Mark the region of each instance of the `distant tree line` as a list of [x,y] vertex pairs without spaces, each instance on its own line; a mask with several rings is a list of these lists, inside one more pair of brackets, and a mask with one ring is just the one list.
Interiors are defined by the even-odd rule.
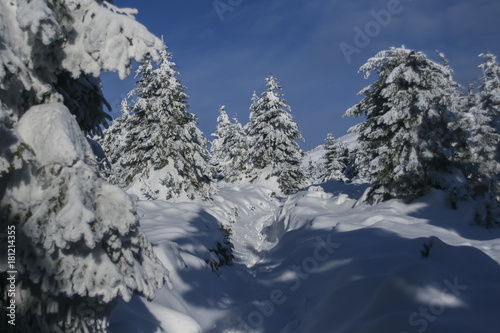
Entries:
[[170,189],[167,199],[192,186],[192,193],[202,193],[201,197],[206,198],[215,191],[212,181],[219,180],[234,182],[276,179],[282,194],[291,194],[310,184],[313,177],[322,182],[332,179],[347,182],[358,176],[372,184],[366,198],[372,204],[396,198],[409,202],[427,193],[430,188],[438,188],[449,192],[451,205],[455,207],[462,201],[473,199],[477,202],[476,222],[492,227],[499,223],[498,177],[500,168],[499,136],[500,132],[500,67],[494,55],[487,53],[479,55],[485,60],[480,67],[483,73],[479,85],[463,89],[453,78],[453,71],[443,54],[439,53],[440,62],[430,60],[424,53],[400,47],[380,52],[360,68],[367,78],[373,73],[379,77],[359,93],[365,98],[345,112],[345,116],[365,116],[365,120],[349,130],[357,134],[357,145],[351,151],[342,143],[329,134],[325,142],[325,154],[322,164],[311,169],[303,166],[304,154],[296,140],[304,140],[274,75],[266,77],[266,89],[260,96],[253,94],[248,123],[243,126],[236,118],[230,121],[225,106],[220,107],[217,129],[209,152],[208,143],[195,125],[195,116],[186,112],[186,95],[177,79],[168,53],[164,53],[154,70],[150,61],[140,67],[138,86],[129,94],[135,97],[131,111],[127,103],[123,104],[122,116],[104,134],[103,145],[117,173],[122,178],[117,182],[126,185],[133,179],[147,175],[151,168],[161,168],[168,164],[174,165],[175,173],[161,180],[160,184]]

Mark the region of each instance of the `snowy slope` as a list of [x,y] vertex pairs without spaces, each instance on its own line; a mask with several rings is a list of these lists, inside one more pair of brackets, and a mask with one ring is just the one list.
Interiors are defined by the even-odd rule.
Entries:
[[[174,290],[162,289],[151,304],[138,298],[127,304],[121,304],[113,314],[111,332],[301,332],[408,332],[472,332],[495,333],[500,326],[500,231],[471,226],[472,204],[465,204],[457,210],[451,209],[445,195],[437,190],[408,206],[395,199],[373,207],[359,201],[368,185],[330,182],[319,186],[313,186],[290,197],[274,198],[272,189],[250,184],[238,186],[222,185],[219,194],[210,202],[172,203],[157,201],[139,203],[142,227],[152,243],[158,256],[170,270]],[[213,272],[205,260],[215,240],[221,237],[218,223],[232,229],[234,264],[220,268],[220,275]]]
[[[325,152],[324,145],[320,145],[306,152],[306,156],[305,160],[308,161],[309,159],[316,162],[322,162]],[[340,142],[341,142],[351,151],[355,150],[357,145],[357,141],[358,133],[349,133],[347,134],[335,139]]]
[[[306,152],[304,157],[302,161],[302,165],[304,169],[309,171],[309,176],[312,183],[320,183],[324,178],[324,165],[326,161],[325,156],[326,152],[324,144],[316,147]],[[355,151],[357,146],[357,141],[358,133],[349,133],[345,135],[335,139],[335,140],[340,142],[344,144],[347,149],[351,152]]]

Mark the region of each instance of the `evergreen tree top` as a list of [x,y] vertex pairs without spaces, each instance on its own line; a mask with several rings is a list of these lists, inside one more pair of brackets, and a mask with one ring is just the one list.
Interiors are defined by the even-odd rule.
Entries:
[[[439,54],[442,64],[437,63],[428,59],[428,58],[423,52],[407,49],[403,45],[401,48],[391,47],[390,49],[382,51],[376,54],[375,57],[370,58],[358,71],[365,73],[365,78],[368,78],[373,71],[383,77],[393,78],[393,76],[389,77],[389,74],[395,70],[399,72],[401,64],[404,64],[408,67],[423,70],[427,68],[430,70],[434,70],[445,73],[451,77],[452,71],[442,53]],[[407,79],[411,79],[409,76]]]
[[265,79],[266,81],[266,86],[268,87],[268,91],[272,91],[273,92],[278,90],[282,90],[283,87],[279,85],[274,75],[273,74],[269,74],[269,76]]
[[229,123],[230,121],[226,111],[225,112],[225,107],[226,106],[222,105],[219,110],[220,114],[217,120],[220,123]]
[[280,91],[284,88],[279,85],[274,75],[270,74],[266,79],[266,83],[267,89],[261,96],[264,100],[269,109],[280,108],[289,112],[291,112],[291,109],[287,102],[283,97],[284,96]]
[[327,148],[335,144],[335,138],[332,133],[328,133],[327,136],[327,138],[325,140],[325,149],[329,149]]
[[121,103],[121,105],[120,112],[123,117],[127,117],[131,115],[131,108],[129,104],[128,103],[128,99],[126,98],[124,98]]
[[[388,107],[388,101],[392,100],[393,107],[399,110],[403,105],[396,105],[404,100],[422,100],[412,105],[420,109],[425,108],[432,104],[424,103],[425,100],[436,99],[452,99],[459,87],[452,77],[452,71],[442,53],[440,55],[442,64],[432,61],[422,52],[407,49],[403,47],[399,48],[392,47],[388,50],[381,51],[376,56],[371,58],[360,68],[359,72],[365,72],[365,80],[373,71],[379,75],[377,81],[358,92],[366,97],[361,103],[347,110],[345,116],[361,116],[364,112],[367,117],[377,116],[384,107]],[[403,98],[403,91],[407,96]]]
[[497,71],[499,67],[497,61],[497,57],[493,54],[488,52],[486,53],[482,53],[478,56],[485,59],[483,63],[481,65],[477,66],[482,69],[485,76],[489,76],[486,74],[493,75],[497,75],[497,77],[499,73]]
[[224,105],[222,105],[219,110],[219,115],[217,118],[217,125],[216,132],[210,135],[215,137],[215,139],[212,145],[217,144],[218,140],[219,139],[226,134],[226,133],[231,125],[231,121],[230,121],[226,111]]
[[481,87],[481,94],[483,98],[487,96],[495,101],[489,101],[496,105],[500,104],[500,85],[500,65],[498,64],[496,56],[490,53],[485,53],[478,55],[484,59],[483,63],[478,66],[483,70],[483,75]]

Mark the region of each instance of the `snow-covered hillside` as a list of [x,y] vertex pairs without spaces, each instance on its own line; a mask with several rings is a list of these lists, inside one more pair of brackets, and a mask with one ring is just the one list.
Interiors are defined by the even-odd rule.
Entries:
[[[305,157],[303,162],[308,163],[310,159],[311,161],[319,163],[324,162],[323,160],[325,152],[324,145],[320,145],[305,153],[307,157]],[[357,140],[357,133],[349,133],[338,138],[337,137],[337,141],[341,142],[347,147],[350,152],[356,149],[357,143],[356,138]]]
[[[330,174],[326,175],[325,172],[325,164],[327,161],[326,157],[327,149],[326,144],[322,144],[305,153],[305,155],[302,161],[302,167],[306,170],[308,170],[308,175],[310,180],[313,184],[318,183],[322,183],[326,177],[326,179],[340,179],[344,177],[336,177]],[[358,133],[349,133],[333,140],[334,142],[341,145],[347,150],[348,154],[353,154],[357,149],[357,141]],[[349,173],[349,172],[339,170],[339,174],[337,175]]]
[[[313,186],[288,197],[275,197],[273,190],[261,185],[221,185],[220,192],[209,202],[170,203],[163,201],[139,201],[142,228],[153,245],[157,255],[170,272],[173,290],[163,287],[151,304],[140,298],[120,304],[111,316],[111,332],[225,332],[336,332],[408,332],[484,332],[498,332],[500,303],[500,230],[490,230],[472,225],[472,204],[465,204],[457,210],[451,209],[446,194],[436,190],[409,205],[395,199],[372,207],[361,200],[368,184],[345,184],[333,181],[317,186]],[[226,245],[219,224],[231,232],[234,259],[232,265],[220,267],[215,273],[209,264],[222,259],[216,254],[217,242]]]

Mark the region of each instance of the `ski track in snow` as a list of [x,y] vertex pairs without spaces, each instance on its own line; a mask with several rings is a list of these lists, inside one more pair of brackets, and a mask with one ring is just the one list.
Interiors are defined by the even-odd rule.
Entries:
[[[467,333],[472,332],[497,333],[500,326],[500,284],[500,232],[470,225],[472,204],[466,203],[456,211],[451,209],[444,193],[436,190],[411,204],[394,200],[373,206],[360,202],[367,185],[331,182],[306,189],[286,198],[274,198],[271,190],[259,185],[223,186],[211,202],[139,202],[142,228],[154,246],[155,251],[170,272],[174,290],[163,288],[152,303],[136,298],[130,304],[121,303],[112,315],[111,333],[145,332],[270,333],[362,332],[366,333],[395,332]],[[216,239],[221,239],[219,223],[232,230],[234,265],[220,268],[219,275],[211,271],[205,261],[210,255]],[[421,252],[425,243],[431,245],[428,258],[423,258]],[[427,309],[427,315],[420,313],[420,309]]]

